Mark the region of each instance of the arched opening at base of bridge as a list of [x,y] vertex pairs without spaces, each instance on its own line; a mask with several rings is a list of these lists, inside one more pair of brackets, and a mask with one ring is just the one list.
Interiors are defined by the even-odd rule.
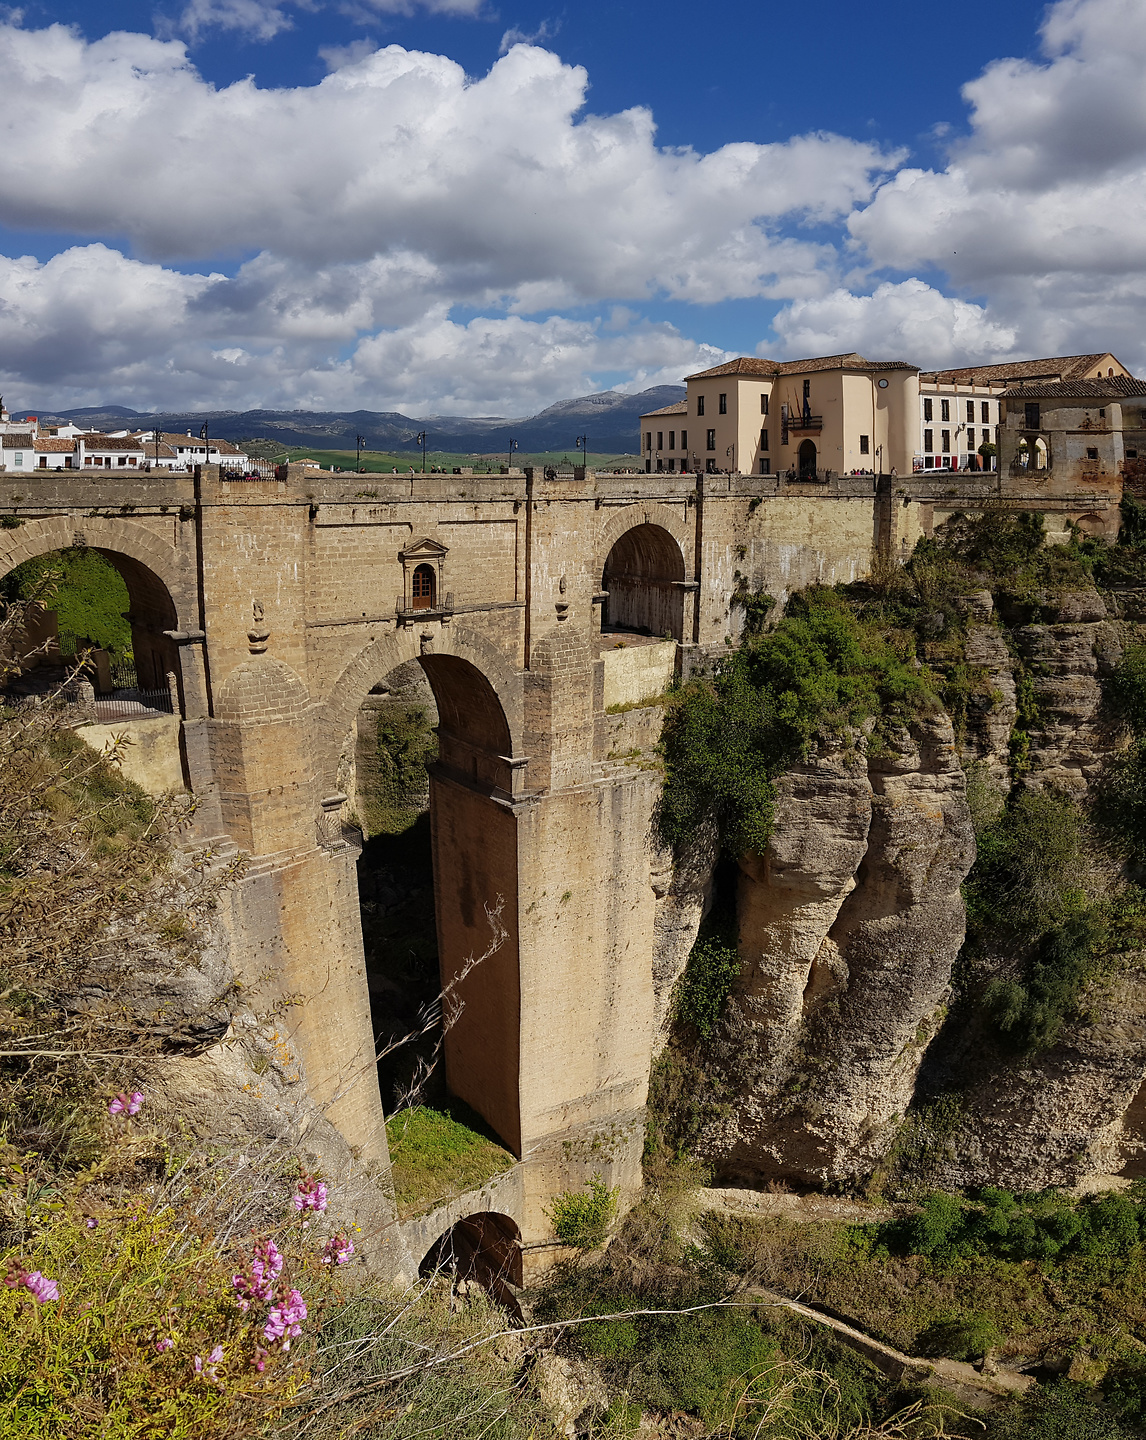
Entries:
[[478,1285],[516,1319],[522,1320],[522,1313],[514,1291],[523,1285],[521,1239],[520,1229],[509,1216],[495,1212],[482,1212],[467,1217],[457,1222],[437,1240],[424,1257],[419,1268],[421,1279],[440,1274],[451,1275],[454,1291],[463,1293],[472,1284]]
[[[380,1093],[387,1116],[416,1105],[435,1113],[421,1125],[389,1126],[396,1170],[424,1176],[425,1200],[441,1200],[432,1192],[435,1157],[421,1152],[436,1145],[453,1152],[452,1167],[484,1179],[511,1163],[520,1146],[518,1086],[518,983],[515,933],[489,953],[496,926],[487,915],[502,898],[501,921],[508,929],[516,901],[516,830],[508,807],[510,735],[501,704],[487,678],[470,663],[455,656],[429,654],[398,666],[376,684],[362,703],[342,758],[338,786],[363,837],[358,873],[364,947],[376,1041],[380,1052],[417,1031],[418,1039],[382,1055],[379,1064]],[[472,961],[481,961],[441,1004],[441,989]],[[435,1006],[447,1016],[445,1028],[434,1018]]]
[[181,679],[178,648],[166,632],[178,629],[177,611],[168,589],[155,573],[130,555],[94,547],[79,546],[43,554],[23,562],[0,578],[0,594],[5,606],[23,607],[21,630],[7,641],[5,696],[12,701],[35,704],[51,694],[60,697],[82,738],[101,750],[113,728],[131,741],[122,761],[124,773],[154,792],[183,788],[185,768],[180,752]]
[[683,628],[685,567],[679,544],[667,530],[655,524],[643,523],[625,532],[614,544],[606,560],[602,577],[602,588],[606,595],[602,617],[602,632],[634,633],[659,638],[683,639]]

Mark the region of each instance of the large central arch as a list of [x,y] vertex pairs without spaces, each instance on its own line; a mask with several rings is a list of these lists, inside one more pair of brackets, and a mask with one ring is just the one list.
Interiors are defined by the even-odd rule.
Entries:
[[437,714],[438,760],[429,767],[429,806],[436,928],[441,986],[448,992],[444,1049],[447,1089],[478,1112],[517,1155],[521,1149],[519,1082],[520,992],[516,919],[518,880],[517,823],[510,797],[521,767],[515,759],[514,720],[521,724],[516,680],[501,657],[457,627],[445,632],[390,635],[368,647],[341,675],[325,708],[327,766],[335,756],[330,741],[337,733],[343,742],[368,694],[386,689],[389,678],[416,660],[430,685]]

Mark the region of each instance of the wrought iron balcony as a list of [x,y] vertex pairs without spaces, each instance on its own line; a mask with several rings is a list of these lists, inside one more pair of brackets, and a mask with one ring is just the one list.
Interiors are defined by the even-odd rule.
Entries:
[[788,420],[788,429],[793,432],[820,432],[823,428],[823,417],[818,415],[809,415],[800,415],[790,416]]

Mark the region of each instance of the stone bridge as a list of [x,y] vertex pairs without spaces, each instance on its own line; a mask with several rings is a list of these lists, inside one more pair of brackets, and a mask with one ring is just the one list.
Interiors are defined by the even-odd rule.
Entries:
[[197,839],[241,849],[251,858],[231,912],[236,961],[249,978],[273,973],[281,994],[304,997],[285,1017],[314,1097],[362,1156],[386,1164],[353,847],[344,837],[340,767],[361,706],[401,666],[420,665],[437,703],[440,756],[429,781],[438,943],[444,981],[488,947],[487,909],[501,897],[505,944],[461,983],[466,1008],[445,1044],[448,1087],[482,1115],[524,1164],[514,1218],[527,1241],[545,1238],[547,1199],[595,1172],[628,1190],[638,1183],[649,1070],[669,990],[694,938],[698,907],[682,918],[668,859],[651,839],[659,771],[637,754],[656,742],[660,712],[646,705],[670,680],[735,642],[740,626],[736,595],[763,587],[779,599],[806,583],[846,581],[866,574],[874,547],[899,555],[945,511],[989,499],[998,478],[967,479],[959,496],[918,485],[911,495],[864,475],[823,484],[787,483],[777,477],[669,475],[338,475],[292,465],[280,479],[238,479],[207,466],[193,475],[0,475],[0,575],[30,557],[80,544],[102,552],[125,578],[140,683],[161,686],[171,672],[179,685],[181,773],[196,802]]

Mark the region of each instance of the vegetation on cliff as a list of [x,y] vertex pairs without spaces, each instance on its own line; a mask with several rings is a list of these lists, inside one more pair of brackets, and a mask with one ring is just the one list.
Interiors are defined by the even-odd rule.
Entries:
[[812,750],[821,731],[853,732],[874,716],[898,721],[938,704],[928,673],[916,664],[913,639],[858,614],[842,591],[819,587],[793,595],[776,629],[752,634],[715,667],[713,676],[692,680],[669,702],[663,738],[667,776],[657,818],[662,837],[678,849],[708,827],[717,826],[727,855],[764,850],[773,824],[774,780]]

